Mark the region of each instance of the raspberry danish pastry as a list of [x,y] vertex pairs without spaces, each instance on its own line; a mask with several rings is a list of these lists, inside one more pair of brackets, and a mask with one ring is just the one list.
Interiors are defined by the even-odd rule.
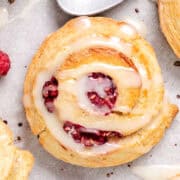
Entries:
[[28,176],[32,168],[34,160],[32,155],[29,152],[21,150],[15,147],[13,143],[13,139],[12,134],[8,127],[0,120],[0,179],[3,180],[23,180],[28,179]]
[[125,22],[118,22],[112,19],[100,17],[80,17],[70,21],[62,28],[48,37],[43,44],[35,56],[28,70],[24,85],[24,103],[26,114],[32,130],[35,135],[38,135],[40,142],[46,150],[59,159],[74,164],[89,167],[101,167],[117,165],[131,161],[148,152],[161,138],[177,112],[177,107],[169,103],[164,96],[164,87],[160,69],[153,50],[149,44],[143,39],[140,36],[135,28]]

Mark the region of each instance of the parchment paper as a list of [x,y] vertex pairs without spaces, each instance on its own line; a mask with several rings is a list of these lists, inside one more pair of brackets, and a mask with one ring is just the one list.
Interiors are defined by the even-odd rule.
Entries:
[[[22,104],[22,97],[23,83],[27,67],[31,61],[32,57],[45,37],[50,33],[56,30],[64,24],[68,19],[73,18],[61,11],[58,6],[55,0],[40,0],[36,4],[35,0],[30,0],[35,2],[31,8],[29,8],[23,18],[19,18],[1,29],[0,30],[0,49],[5,51],[10,55],[12,62],[12,66],[8,75],[4,78],[0,78],[0,117],[7,120],[9,125],[14,132],[15,140],[18,136],[22,137],[20,141],[16,140],[17,146],[30,150],[34,154],[36,161],[29,180],[94,180],[92,179],[99,180],[109,179],[116,180],[137,180],[140,178],[132,174],[131,168],[136,165],[169,164],[175,164],[180,162],[180,121],[180,115],[175,119],[170,129],[166,132],[165,136],[159,144],[150,152],[132,163],[121,166],[111,168],[93,169],[79,167],[71,165],[55,159],[44,150],[39,144],[37,137],[33,136],[26,120]],[[180,99],[176,99],[176,95],[180,93],[180,67],[175,67],[173,64],[177,59],[173,53],[160,30],[156,4],[147,0],[126,0],[122,4],[100,15],[114,18],[118,20],[129,17],[143,21],[147,27],[147,40],[154,46],[162,71],[169,98],[173,102],[180,106]],[[16,0],[15,4],[9,5],[5,0],[0,0],[0,6],[8,6],[11,19],[21,12],[28,2],[29,1]],[[17,126],[19,122],[23,123],[22,127]],[[135,8],[138,8],[139,12],[135,13]]]

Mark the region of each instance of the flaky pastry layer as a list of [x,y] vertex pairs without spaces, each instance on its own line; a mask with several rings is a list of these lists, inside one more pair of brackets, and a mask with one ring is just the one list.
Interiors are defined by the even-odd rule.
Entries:
[[32,154],[27,151],[21,150],[14,146],[12,133],[6,125],[0,120],[0,160],[1,158],[0,165],[0,179],[3,180],[24,180],[28,179],[29,174],[32,168],[34,161]]

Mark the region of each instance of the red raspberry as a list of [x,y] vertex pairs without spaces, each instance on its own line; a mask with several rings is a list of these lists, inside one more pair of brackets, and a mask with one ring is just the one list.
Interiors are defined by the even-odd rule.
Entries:
[[10,68],[10,60],[9,56],[5,53],[6,52],[0,51],[0,76],[5,76],[8,72]]
[[118,132],[114,131],[104,131],[96,129],[88,128],[86,128],[78,124],[75,124],[69,121],[65,121],[63,128],[66,133],[71,134],[72,137],[76,143],[80,143],[87,147],[91,147],[95,145],[100,145],[104,144],[111,138],[120,138],[124,136]]
[[111,110],[114,106],[118,95],[117,88],[113,81],[111,77],[100,72],[94,72],[88,75],[89,81],[97,81],[99,86],[101,86],[101,83],[104,83],[109,82],[107,87],[104,88],[105,97],[101,97],[96,91],[96,89],[87,92],[87,96],[91,103],[97,107],[100,108],[106,107],[110,110],[104,113],[106,114],[103,115],[108,115],[111,111]]
[[58,82],[55,77],[52,77],[51,80],[45,82],[44,86],[43,84],[42,92],[42,96],[44,100],[44,104],[45,104],[47,110],[51,113],[55,110],[54,104],[53,103],[55,99],[58,95]]

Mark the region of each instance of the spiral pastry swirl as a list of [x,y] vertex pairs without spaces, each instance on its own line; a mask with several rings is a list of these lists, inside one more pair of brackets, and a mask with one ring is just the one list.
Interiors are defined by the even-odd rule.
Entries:
[[149,151],[161,138],[177,112],[177,107],[169,103],[164,96],[164,86],[160,68],[157,62],[155,54],[150,45],[140,36],[135,27],[125,22],[119,22],[109,18],[97,17],[79,17],[70,21],[59,30],[48,37],[44,42],[33,59],[27,73],[24,85],[24,104],[27,117],[33,133],[39,136],[39,140],[46,150],[59,159],[63,160],[70,163],[88,167],[101,167],[117,165],[131,161],[136,158]]

